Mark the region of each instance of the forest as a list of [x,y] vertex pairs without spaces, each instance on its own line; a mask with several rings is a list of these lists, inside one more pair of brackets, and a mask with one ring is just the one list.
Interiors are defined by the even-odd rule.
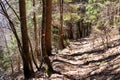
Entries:
[[120,80],[120,0],[0,0],[0,80]]

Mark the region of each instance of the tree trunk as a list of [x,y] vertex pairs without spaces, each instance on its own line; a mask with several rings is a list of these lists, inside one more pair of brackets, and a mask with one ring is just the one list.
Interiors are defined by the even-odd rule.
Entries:
[[[38,43],[37,22],[36,22],[36,13],[35,12],[33,12],[34,38],[35,38],[35,49],[34,52],[33,51],[34,55],[31,56],[33,57],[33,61],[37,69],[39,70],[39,68],[37,64],[37,59],[38,59],[38,61],[40,61],[40,49],[39,49],[39,44],[38,44],[39,42]],[[33,0],[33,7],[35,7],[35,0]],[[37,59],[34,58],[37,57]],[[35,55],[35,56],[34,56]]]
[[63,26],[63,0],[59,0],[60,8],[60,32],[59,30],[60,35],[60,39],[59,43],[60,49],[64,49],[65,47],[64,43],[64,39]]
[[47,24],[46,20],[47,21],[46,19],[48,18],[48,15],[50,16],[52,14],[48,14],[47,15],[47,10],[48,10],[50,9],[46,9],[48,5],[46,4],[48,4],[47,1],[49,2],[49,0],[42,0],[43,2],[43,11],[42,16],[43,14],[42,21],[42,37],[41,41],[42,45],[42,52],[43,58],[48,67],[48,72],[49,70],[48,74],[49,76],[49,72],[53,72],[54,71],[52,67],[52,65],[48,56],[47,51],[46,44],[48,44],[46,41],[46,37],[47,37],[51,34],[47,35],[46,34],[46,30],[47,26],[46,22]]
[[50,54],[51,55],[52,55],[51,50],[52,50],[51,45],[51,29],[52,15],[52,0],[47,0],[46,3],[46,35],[45,39],[46,43],[45,46],[46,44],[46,51],[49,57]]
[[31,55],[29,51],[29,41],[27,29],[26,13],[26,5],[25,0],[19,0],[19,4],[20,18],[21,24],[20,22],[21,27],[22,41],[22,55],[23,63],[24,75],[25,79],[29,79],[33,77],[34,77],[34,72],[32,64],[32,60],[30,55]]

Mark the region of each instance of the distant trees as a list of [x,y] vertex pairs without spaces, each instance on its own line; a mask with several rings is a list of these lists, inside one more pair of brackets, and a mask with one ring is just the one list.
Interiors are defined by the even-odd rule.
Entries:
[[77,37],[82,38],[89,37],[92,31],[91,23],[90,22],[86,22],[82,19],[83,20],[79,20],[77,23],[78,32],[79,36]]
[[[93,1],[95,0],[88,0],[88,5],[86,7],[86,12],[88,21],[92,22],[93,26],[92,24],[93,32],[93,34],[96,35],[96,33],[99,34],[99,38],[100,36],[102,40],[102,44],[104,45],[104,48],[108,48],[109,47],[109,43],[108,45],[110,38],[111,33],[110,35],[111,31],[112,33],[113,28],[116,28],[114,27],[118,28],[120,18],[118,17],[120,17],[119,13],[120,13],[119,9],[120,5],[119,0],[112,1],[110,0],[104,0],[98,1],[100,0],[96,1],[98,0]],[[117,34],[117,32],[114,32],[114,34]],[[98,35],[96,36],[98,37]],[[119,33],[119,30],[118,31]]]
[[[9,6],[10,6],[10,10],[12,8],[12,10],[14,13],[17,16],[18,19],[20,18],[17,15],[13,8],[9,5],[9,3],[5,0],[7,4],[5,5],[3,1],[0,2],[0,8],[1,8],[1,11],[2,13],[1,14],[3,15],[3,17],[5,17],[6,20],[5,21],[7,22],[7,24],[4,24],[4,25],[7,25],[7,27],[5,27],[5,30],[8,30],[8,29],[13,32],[14,35],[16,40],[15,40],[16,41],[15,43],[17,43],[17,48],[19,50],[20,54],[22,54],[22,43],[21,42],[17,32],[14,24],[13,21],[11,19],[8,13],[8,11],[6,11],[7,8],[6,8],[6,5],[8,4]],[[13,50],[10,50],[13,51],[15,53],[16,51],[15,50],[17,49],[15,48],[14,51]],[[8,45],[8,48],[10,45]],[[12,46],[14,46],[13,44]],[[6,55],[6,54],[3,54]],[[16,54],[13,54],[16,55]],[[8,24],[10,24],[8,25]],[[7,29],[7,28],[9,28]],[[2,25],[3,26],[3,25]],[[10,32],[9,32],[10,33]],[[10,48],[9,48],[10,49]],[[19,65],[20,65],[20,64]]]

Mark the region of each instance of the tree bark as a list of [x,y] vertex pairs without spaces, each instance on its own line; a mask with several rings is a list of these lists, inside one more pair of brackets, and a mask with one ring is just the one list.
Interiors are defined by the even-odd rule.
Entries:
[[64,39],[63,26],[63,0],[59,0],[60,8],[60,29],[59,33],[60,35],[60,39],[59,43],[60,49],[64,49],[65,47],[64,43]]
[[[37,21],[36,21],[36,13],[35,12],[33,12],[34,38],[35,39],[35,49],[33,53],[35,54],[31,56],[33,57],[33,61],[37,69],[39,70],[39,68],[37,64],[37,60],[40,61],[40,48],[39,48],[39,42],[38,42]],[[35,7],[35,0],[33,0],[33,7]],[[37,59],[34,58],[37,57]],[[35,55],[35,56],[34,56]]]
[[27,29],[26,13],[26,5],[25,0],[19,0],[19,4],[20,18],[21,31],[22,37],[22,53],[23,65],[24,75],[25,79],[29,79],[33,77],[34,77],[34,72],[32,62],[31,56],[29,55],[31,55],[29,51],[29,41]]
[[48,56],[52,55],[51,51],[52,49],[51,45],[52,47],[51,42],[51,29],[52,15],[52,0],[47,0],[46,3],[46,39],[45,37],[46,45],[45,43],[46,47],[46,51],[48,55]]
[[48,74],[48,76],[50,71],[50,73],[54,71],[52,67],[52,65],[48,56],[47,51],[46,44],[48,44],[46,41],[46,37],[48,37],[48,35],[46,35],[47,22],[46,18],[47,20],[48,16],[52,15],[51,14],[47,14],[47,10],[49,9],[46,9],[48,5],[46,4],[48,4],[47,1],[49,2],[49,0],[42,0],[43,2],[43,7],[42,20],[42,37],[41,41],[42,45],[42,52],[43,58],[48,67],[48,72],[49,70]]

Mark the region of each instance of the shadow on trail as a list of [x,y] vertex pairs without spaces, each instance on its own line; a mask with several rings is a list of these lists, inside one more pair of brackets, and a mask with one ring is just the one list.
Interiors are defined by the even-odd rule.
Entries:
[[[109,43],[108,48],[113,48],[119,46],[120,46],[120,38],[119,40],[111,41],[113,42]],[[114,44],[113,46],[111,45]],[[116,42],[117,42],[117,43],[116,44]]]
[[106,51],[103,49],[94,49],[96,50],[92,50],[81,53],[80,52],[69,55],[67,56],[72,56],[73,57],[77,56],[81,56],[85,54],[90,54],[97,53],[95,54],[104,53]]
[[62,60],[56,59],[52,61],[52,63],[57,62],[63,63],[66,64],[75,66],[79,66],[79,64],[73,64],[69,62]]
[[[119,80],[120,78],[120,72],[111,74],[112,73],[112,69],[111,71],[105,70],[99,73],[96,73],[92,75],[90,75],[87,77],[83,78],[83,80],[90,79],[91,80],[95,79],[102,80]],[[113,69],[113,71],[114,71],[114,70]]]
[[116,53],[116,54],[108,56],[109,57],[103,58],[96,60],[87,61],[86,63],[82,64],[83,65],[87,65],[91,63],[99,62],[106,61],[106,62],[110,61],[114,59],[118,56],[120,55],[120,53]]

